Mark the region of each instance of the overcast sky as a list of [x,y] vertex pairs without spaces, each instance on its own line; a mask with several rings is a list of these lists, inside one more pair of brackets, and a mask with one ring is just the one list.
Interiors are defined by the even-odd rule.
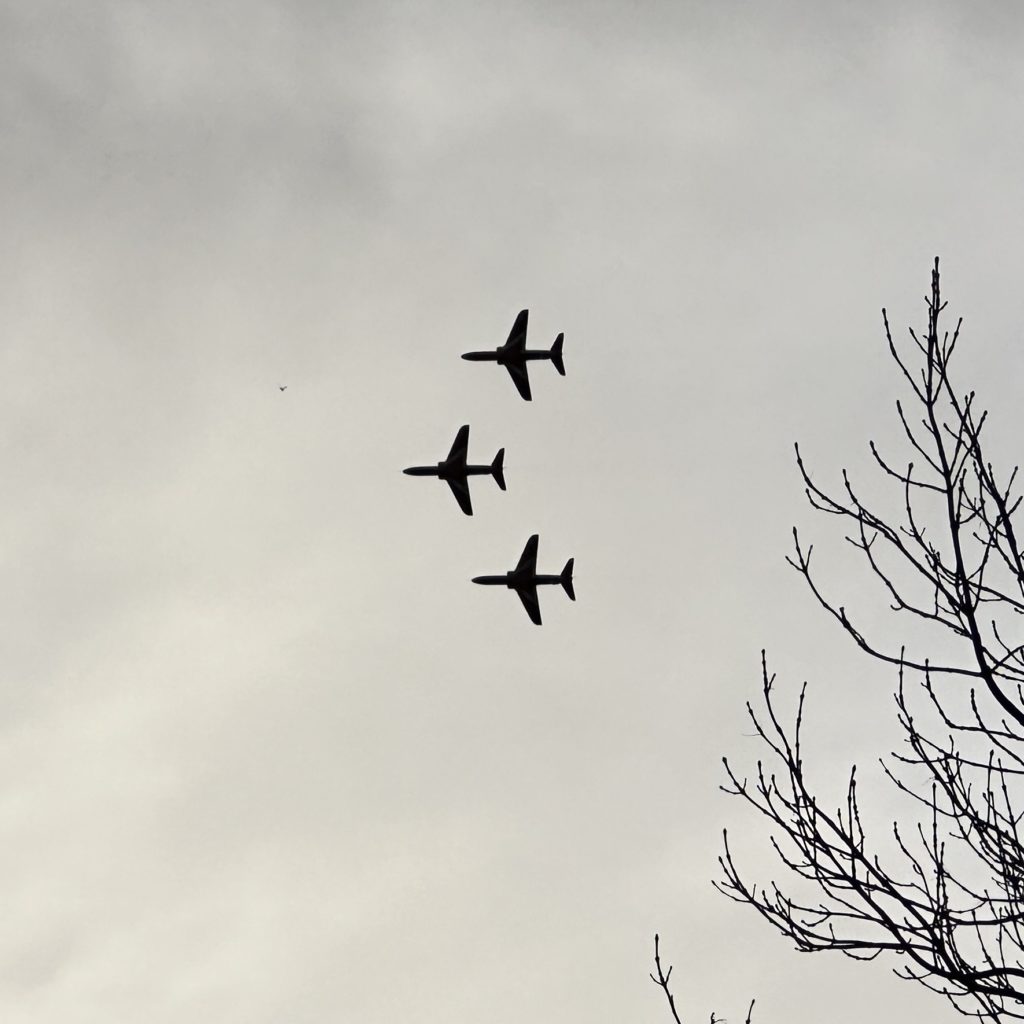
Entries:
[[[806,513],[791,451],[797,439],[825,481],[865,466],[867,438],[896,441],[898,382],[886,358],[880,318],[920,326],[932,257],[941,255],[950,309],[967,317],[960,380],[978,389],[1009,452],[1020,435],[1023,19],[1016,3],[628,3],[5,0],[0,6],[0,551],[0,1018],[12,1022],[557,1024],[667,1022],[668,1010],[649,978],[653,933],[660,930],[685,1024],[719,1013],[736,1022],[756,996],[755,1024],[960,1019],[935,996],[892,978],[885,965],[806,956],[710,888],[725,824],[754,870],[768,841],[762,823],[718,791],[723,753],[744,766],[760,755],[742,710],[759,692],[759,650],[766,645],[787,694],[809,678],[811,755],[827,799],[852,759],[870,766],[891,740],[891,675],[859,660],[783,562],[795,522],[818,542],[836,590],[870,610],[875,591],[842,560],[834,525]],[[505,446],[508,492],[473,481],[474,518],[463,517],[442,483],[401,476],[401,467],[441,459],[464,422],[475,462]],[[567,377],[534,363],[532,404],[521,402],[503,370],[457,356],[501,343],[524,306],[538,347],[564,332]],[[509,592],[471,586],[470,576],[509,570],[534,531],[546,573],[576,556],[577,603],[546,587],[538,629]]]

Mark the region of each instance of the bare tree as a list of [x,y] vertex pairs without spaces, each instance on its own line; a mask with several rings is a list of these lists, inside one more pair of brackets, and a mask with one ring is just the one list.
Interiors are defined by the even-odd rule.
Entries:
[[792,718],[777,709],[774,681],[762,651],[763,713],[746,706],[759,737],[771,750],[749,781],[724,761],[730,784],[722,788],[745,799],[772,823],[774,849],[788,870],[789,883],[760,886],[743,880],[725,834],[720,891],[756,910],[803,951],[837,950],[860,960],[894,952],[900,961],[894,972],[945,995],[960,1012],[985,1019],[1024,1020],[1024,852],[1020,782],[1024,767],[1024,647],[1011,639],[1024,611],[1024,561],[1012,521],[1022,499],[1012,497],[1017,468],[999,478],[982,448],[986,413],[979,412],[974,393],[957,392],[949,372],[961,329],[940,333],[941,302],[938,258],[933,268],[925,337],[911,330],[907,356],[895,345],[884,308],[882,314],[889,351],[912,393],[911,409],[896,407],[911,454],[904,467],[869,446],[877,467],[899,494],[896,514],[887,518],[863,500],[844,470],[842,489],[834,497],[814,482],[797,448],[797,461],[812,508],[839,517],[848,525],[847,539],[862,555],[893,612],[924,638],[921,652],[869,639],[820,585],[812,570],[812,551],[794,530],[793,564],[819,603],[863,652],[894,667],[896,712],[904,747],[880,762],[886,776],[918,809],[917,821],[909,828],[893,821],[890,836],[868,842],[858,800],[856,767],[851,769],[842,806],[826,810],[806,776],[801,741],[806,683]]

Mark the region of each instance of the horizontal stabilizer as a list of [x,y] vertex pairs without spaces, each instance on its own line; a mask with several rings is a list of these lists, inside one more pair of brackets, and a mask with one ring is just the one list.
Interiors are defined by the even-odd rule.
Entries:
[[550,358],[559,374],[565,376],[565,370],[562,351],[564,337],[564,333],[559,333],[550,351]]
[[495,457],[491,465],[491,471],[500,489],[506,491],[506,485],[503,470],[503,461],[505,449],[501,448]]
[[574,601],[576,600],[573,583],[573,576],[574,558],[570,558],[567,562],[560,576],[559,581],[565,590],[570,599]]

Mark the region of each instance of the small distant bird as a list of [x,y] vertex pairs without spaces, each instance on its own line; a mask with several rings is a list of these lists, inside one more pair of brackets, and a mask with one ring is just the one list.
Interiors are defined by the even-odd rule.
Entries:
[[279,390],[283,392],[283,391],[287,389],[287,385],[283,386],[279,386]]

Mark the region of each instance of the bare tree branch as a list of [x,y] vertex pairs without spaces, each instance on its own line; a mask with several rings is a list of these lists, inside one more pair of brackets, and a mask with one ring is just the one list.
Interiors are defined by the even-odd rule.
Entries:
[[669,1005],[672,1016],[676,1024],[682,1024],[675,1006],[674,999],[669,986],[669,982],[673,967],[669,966],[667,972],[663,972],[660,959],[659,941],[659,935],[655,933],[655,960],[657,975],[651,974],[651,979],[663,989]]
[[[673,995],[670,989],[669,982],[673,969],[671,964],[665,972],[660,961],[659,935],[655,933],[655,958],[656,974],[652,973],[648,976],[664,991],[675,1024],[682,1024],[675,1003]],[[717,1017],[713,1010],[710,1017],[710,1024],[727,1024],[726,1018]],[[752,998],[748,1009],[745,1024],[752,1024],[752,1013],[755,1002]]]

